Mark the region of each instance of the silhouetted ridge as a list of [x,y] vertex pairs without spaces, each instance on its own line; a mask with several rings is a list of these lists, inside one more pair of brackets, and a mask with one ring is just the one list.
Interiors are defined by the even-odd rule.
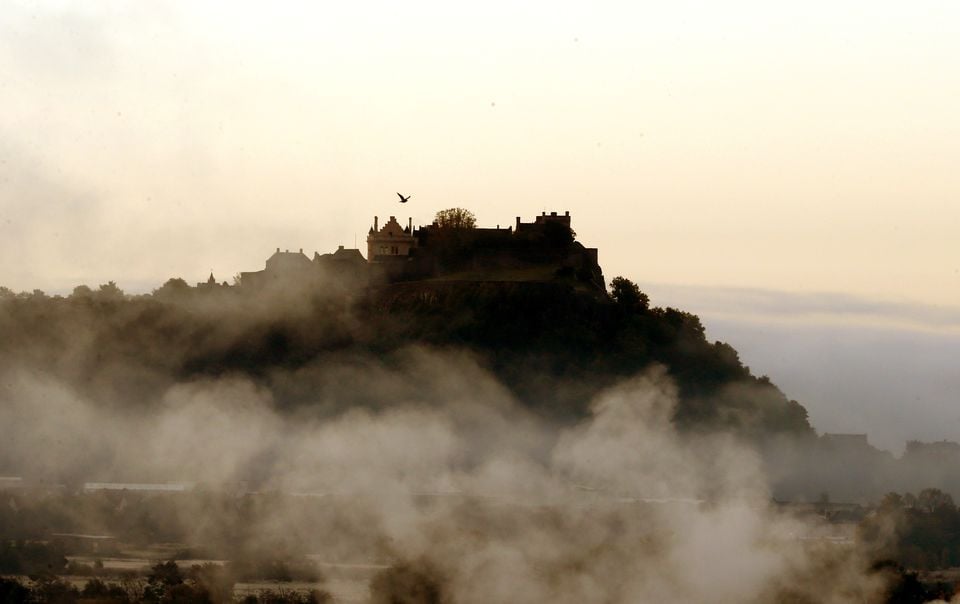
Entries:
[[[400,358],[414,346],[470,351],[530,409],[559,421],[574,421],[587,415],[589,402],[603,388],[655,365],[663,365],[679,387],[680,400],[673,419],[686,430],[728,430],[755,440],[778,434],[812,435],[805,410],[764,378],[753,377],[730,345],[707,342],[698,317],[672,308],[650,308],[648,297],[626,278],[614,278],[608,295],[597,251],[576,241],[569,213],[550,212],[505,228],[478,228],[473,214],[460,207],[439,212],[433,224],[417,228],[409,218],[405,227],[393,215],[382,224],[375,216],[367,240],[367,259],[356,249],[313,255],[277,248],[260,271],[239,273],[233,286],[210,277],[193,288],[181,279],[170,279],[151,296],[127,297],[112,281],[96,290],[80,285],[68,299],[0,290],[0,357],[55,373],[99,401],[119,405],[148,404],[159,399],[170,385],[186,380],[235,374],[252,377],[269,389],[281,408],[317,403],[307,375],[322,364]],[[384,403],[362,395],[351,403],[379,407]],[[291,372],[303,383],[292,385]]]
[[[727,429],[748,437],[762,439],[773,434],[812,434],[803,406],[787,399],[769,380],[753,377],[728,344],[707,342],[698,317],[675,309],[648,308],[643,299],[611,298],[562,279],[547,281],[436,280],[398,283],[359,289],[330,287],[308,290],[295,297],[273,293],[254,295],[234,287],[179,299],[161,295],[130,298],[83,296],[56,298],[34,296],[5,298],[0,323],[0,355],[8,364],[29,362],[70,382],[103,404],[150,404],[176,381],[233,374],[250,376],[271,390],[281,408],[312,404],[316,395],[307,387],[291,386],[285,375],[295,371],[302,378],[315,365],[348,359],[391,358],[414,346],[470,351],[531,410],[561,421],[573,421],[584,416],[591,398],[601,389],[657,363],[665,366],[678,385],[681,400],[675,414],[676,425],[689,430]],[[383,403],[366,399],[353,402],[378,406]]]

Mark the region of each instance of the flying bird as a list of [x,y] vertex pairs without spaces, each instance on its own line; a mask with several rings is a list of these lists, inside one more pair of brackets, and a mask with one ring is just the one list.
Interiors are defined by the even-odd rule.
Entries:
[[397,193],[397,194],[400,198],[400,203],[407,203],[409,200],[411,196],[409,195],[405,197],[398,192]]

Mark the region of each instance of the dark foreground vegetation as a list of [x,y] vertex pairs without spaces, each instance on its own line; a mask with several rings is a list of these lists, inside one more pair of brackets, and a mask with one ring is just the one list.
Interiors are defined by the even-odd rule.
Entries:
[[916,494],[907,494],[890,493],[883,498],[873,514],[864,521],[861,531],[864,541],[874,546],[879,555],[892,559],[909,568],[928,570],[939,570],[960,567],[960,511],[950,495],[931,487]]

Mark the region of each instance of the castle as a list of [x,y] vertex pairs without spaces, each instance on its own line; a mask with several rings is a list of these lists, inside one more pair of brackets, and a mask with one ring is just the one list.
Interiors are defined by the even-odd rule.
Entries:
[[294,282],[305,283],[328,274],[369,283],[407,281],[434,278],[457,280],[549,280],[559,278],[603,290],[605,286],[596,248],[587,248],[575,240],[569,213],[544,212],[527,224],[517,217],[514,226],[503,228],[450,228],[433,223],[416,229],[410,218],[404,227],[393,215],[381,225],[378,217],[374,217],[373,224],[368,233],[366,259],[358,249],[347,249],[341,246],[334,253],[305,255],[302,248],[297,252],[276,250],[261,271],[241,272],[241,287],[256,289]]

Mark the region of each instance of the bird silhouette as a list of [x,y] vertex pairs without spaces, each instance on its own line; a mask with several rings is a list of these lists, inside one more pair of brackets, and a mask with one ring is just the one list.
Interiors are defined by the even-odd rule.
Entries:
[[409,200],[411,196],[409,195],[405,197],[398,192],[397,193],[397,194],[400,198],[400,203],[407,203]]

